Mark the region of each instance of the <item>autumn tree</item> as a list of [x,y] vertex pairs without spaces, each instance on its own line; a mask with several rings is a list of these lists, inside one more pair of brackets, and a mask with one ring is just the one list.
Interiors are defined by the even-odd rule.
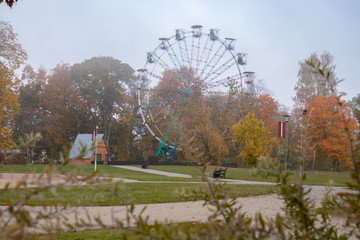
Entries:
[[[349,134],[354,138],[355,131],[358,127],[356,120],[352,118],[350,109],[347,106],[346,102],[342,100],[340,107],[337,97],[333,96],[326,97],[324,96],[316,96],[310,103],[308,108],[309,114],[304,117],[308,123],[309,128],[307,132],[307,136],[310,142],[311,152],[315,151],[317,161],[316,166],[320,166],[323,168],[329,168],[335,171],[341,168],[345,168],[352,167],[352,162],[348,153],[350,149]],[[316,161],[312,154],[307,154],[310,156],[309,160]]]
[[[294,105],[292,110],[291,125],[294,128],[292,136],[294,138],[291,145],[293,149],[299,149],[301,145],[301,133],[303,128],[302,123],[304,110],[307,109],[311,101],[317,96],[329,97],[337,92],[337,85],[338,79],[335,73],[335,69],[334,58],[329,52],[325,51],[320,56],[314,52],[310,57],[299,62],[298,80],[294,88],[296,94],[294,98],[293,97]],[[317,69],[321,72],[328,75],[328,79],[314,70]]]
[[109,144],[110,134],[112,125],[117,119],[122,109],[126,107],[126,103],[123,101],[126,94],[126,84],[130,83],[134,78],[134,70],[129,65],[111,57],[94,57],[78,64],[74,64],[71,68],[71,75],[73,80],[78,86],[87,104],[86,106],[89,116],[88,123],[88,132],[95,128],[98,124],[100,131],[104,132],[105,141]]
[[[211,162],[217,164],[221,164],[225,156],[229,155],[229,150],[223,137],[222,131],[218,127],[212,117],[216,114],[217,106],[213,102],[208,99],[204,97],[205,98],[198,99],[195,109],[196,114],[193,115],[192,121],[189,120],[189,122],[187,126],[193,134],[194,134],[195,138],[194,140],[198,142],[199,153],[202,154],[203,158],[205,162]],[[192,132],[190,129],[194,129]],[[188,134],[190,137],[192,136]]]
[[0,4],[4,2],[6,3],[4,4],[6,4],[11,8],[12,8],[14,3],[18,1],[19,0],[0,0]]
[[14,92],[15,76],[15,72],[26,59],[27,55],[20,44],[17,41],[17,34],[13,30],[12,26],[8,23],[0,20],[0,149],[4,148],[9,147],[9,145],[13,129],[13,119],[18,110],[19,105],[16,93]]
[[36,73],[30,65],[24,67],[22,77],[22,82],[18,88],[19,96],[19,101],[21,105],[19,113],[15,118],[16,125],[15,132],[15,139],[24,138],[31,133],[40,133],[43,137],[36,145],[32,152],[37,159],[45,151],[48,157],[59,158],[59,153],[69,148],[76,136],[80,132],[84,132],[84,123],[88,117],[85,106],[84,98],[78,88],[71,79],[69,64],[58,64],[51,72],[41,67]]
[[269,136],[269,131],[265,127],[262,121],[255,119],[254,114],[250,113],[246,115],[245,119],[240,121],[232,127],[233,133],[233,137],[234,141],[240,144],[240,155],[246,162],[248,166],[256,166],[259,156],[268,156],[270,153],[269,149],[274,139]]
[[278,113],[278,102],[275,101],[270,95],[266,94],[267,95],[260,95],[259,97],[255,98],[255,118],[262,121],[267,129],[273,136],[277,136],[277,122],[274,118]]
[[58,152],[61,152],[64,148],[68,150],[79,132],[84,132],[84,123],[87,119],[86,104],[78,87],[74,83],[71,78],[69,64],[58,64],[47,77],[47,83],[44,87],[42,95],[40,97],[39,104],[39,108],[42,109],[42,115],[43,117],[41,123],[37,128],[43,135],[43,140],[48,151],[51,156],[58,156]]

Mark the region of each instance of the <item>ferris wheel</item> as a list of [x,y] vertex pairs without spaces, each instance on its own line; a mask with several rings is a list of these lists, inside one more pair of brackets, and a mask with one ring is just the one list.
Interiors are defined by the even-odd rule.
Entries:
[[[226,96],[229,91],[229,81],[235,82],[239,88],[243,89],[243,83],[248,84],[251,77],[244,69],[247,54],[235,52],[235,38],[219,39],[219,29],[211,29],[207,32],[202,31],[202,25],[193,25],[190,31],[176,28],[175,35],[168,38],[159,38],[160,43],[152,52],[148,52],[144,67],[138,70],[139,84],[136,93],[138,112],[141,119],[143,131],[150,135],[161,144],[156,154],[158,157],[161,153],[167,160],[174,159],[176,149],[179,149],[179,143],[183,129],[192,128],[188,121],[184,121],[185,116],[191,111],[196,115],[198,100],[202,98],[212,99],[213,94]],[[215,101],[214,104],[222,104]]]

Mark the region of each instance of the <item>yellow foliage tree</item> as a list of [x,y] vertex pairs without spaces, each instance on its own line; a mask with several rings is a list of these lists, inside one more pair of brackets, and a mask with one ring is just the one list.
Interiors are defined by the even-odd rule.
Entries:
[[13,89],[15,77],[15,70],[19,68],[22,63],[26,60],[27,56],[25,52],[17,41],[17,34],[14,33],[12,26],[8,23],[0,20],[0,149],[3,149],[9,146],[10,141],[12,133],[14,115],[17,113],[19,106],[17,96]]
[[270,153],[270,147],[275,137],[271,137],[269,132],[265,127],[262,121],[255,119],[254,114],[248,113],[243,121],[242,119],[236,124],[232,126],[233,134],[233,141],[240,143],[240,157],[244,158],[248,166],[256,166],[259,156],[268,156]]

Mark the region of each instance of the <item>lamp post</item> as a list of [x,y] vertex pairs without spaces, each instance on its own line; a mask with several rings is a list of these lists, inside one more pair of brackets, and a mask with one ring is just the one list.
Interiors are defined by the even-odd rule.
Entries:
[[[288,155],[288,126],[285,127],[285,148],[286,146],[285,153],[285,171],[287,171],[287,167]],[[288,114],[283,114],[285,115],[281,115],[285,118],[286,126],[287,124],[289,121],[289,119],[290,115]]]
[[302,164],[303,154],[303,127],[304,127],[303,123],[304,119],[303,121],[305,114],[306,116],[307,110],[308,109],[304,109],[302,113],[303,117],[302,115],[301,131],[301,156],[299,164],[299,175],[301,178],[302,174],[302,166],[303,162]]
[[97,136],[98,126],[96,125],[95,133],[94,136],[95,134],[94,140],[95,138],[95,158],[94,167],[94,171],[96,171],[97,165],[97,138],[96,134]]

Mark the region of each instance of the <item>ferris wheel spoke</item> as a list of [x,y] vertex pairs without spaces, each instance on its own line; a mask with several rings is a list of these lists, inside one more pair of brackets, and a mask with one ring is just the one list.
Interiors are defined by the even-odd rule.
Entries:
[[197,45],[195,47],[195,59],[194,59],[196,63],[195,65],[194,63],[194,68],[196,75],[198,72],[199,68],[200,52],[200,48],[201,44],[200,37],[198,37],[197,40]]
[[175,67],[176,67],[176,70],[180,76],[181,79],[183,83],[187,86],[189,83],[188,84],[189,77],[186,69],[185,66],[181,65],[180,61],[173,48],[171,44],[168,50],[169,57],[171,58],[173,62]]
[[154,53],[148,53],[147,55],[148,63],[154,63],[158,64],[165,70],[166,70],[170,69],[169,65],[156,54]]
[[202,35],[202,26],[200,25],[195,25],[193,26],[192,27],[192,37],[191,52],[190,63],[190,67],[195,69],[195,71],[197,71],[196,67],[193,67],[193,63],[195,59],[196,62],[198,58],[199,60],[200,44],[200,39]]
[[236,64],[236,60],[234,60],[234,57],[232,57],[224,63],[205,78],[202,80],[210,83],[212,83],[211,82],[226,71],[234,65]]
[[160,49],[165,50],[167,53],[172,63],[180,77],[182,82],[186,86],[188,85],[188,81],[189,77],[187,75],[186,69],[183,67],[179,59],[172,46],[169,42],[169,39],[167,38],[160,38],[159,40],[161,41],[160,45]]
[[[226,49],[224,45],[222,43],[217,50],[211,58],[210,60],[203,69],[200,75],[200,77],[202,80],[203,81],[208,77],[219,62],[225,54],[226,53]],[[205,73],[206,74],[204,78],[202,77]]]
[[[198,75],[200,75],[204,72],[204,68],[206,67],[209,60],[210,55],[212,50],[214,46],[215,41],[212,41],[210,36],[208,38],[203,48],[199,62],[200,62],[198,67],[199,71],[198,70]],[[209,45],[208,47],[209,43],[208,39],[209,40],[210,38],[211,42],[210,47]]]
[[[156,80],[158,81],[163,81],[164,77],[161,76],[156,74],[153,72],[147,71],[146,68],[143,72],[143,75],[149,78],[146,78],[152,80],[152,78],[158,79]],[[177,72],[176,72],[169,70],[168,70],[170,74],[171,79],[172,79],[178,83],[179,87],[182,87],[180,88],[184,89],[186,88],[183,82],[178,79],[178,77]],[[151,89],[151,91],[159,91],[156,89]],[[170,90],[169,88],[169,91],[180,91],[175,89],[174,90]]]
[[179,44],[178,43],[179,48],[180,56],[182,60],[183,65],[184,67],[186,66],[190,67],[190,63],[189,56],[188,52],[187,43],[185,39],[185,31],[180,29],[177,29],[176,32],[176,40],[177,40]]
[[[171,111],[171,106],[174,104],[170,104],[177,98],[173,98],[169,101],[168,101],[164,104],[156,106],[153,108],[148,108],[147,111],[147,117],[148,121],[147,123],[150,128],[150,126],[149,124],[155,128],[159,135],[160,134],[163,138],[164,136],[163,132],[166,132],[159,129],[164,127],[165,126],[159,127],[159,123],[163,123],[166,119],[164,119],[164,114],[163,114],[167,109],[167,111]],[[154,130],[153,133],[155,133]]]
[[238,74],[236,75],[231,76],[218,80],[214,81],[210,83],[207,82],[203,84],[202,90],[203,89],[208,89],[215,88],[221,85],[226,85],[229,81],[230,80],[237,80],[242,79],[242,76]]
[[153,108],[160,105],[164,105],[165,104],[173,99],[173,96],[168,96],[170,97],[163,98],[165,99],[157,100],[144,104],[140,105],[140,108],[146,109]]
[[176,69],[179,70],[183,67],[182,66],[179,59],[174,50],[172,46],[169,42],[169,39],[165,38],[160,38],[160,41],[162,41],[160,45],[161,46],[160,48],[166,51],[168,55],[169,56],[171,61]]

